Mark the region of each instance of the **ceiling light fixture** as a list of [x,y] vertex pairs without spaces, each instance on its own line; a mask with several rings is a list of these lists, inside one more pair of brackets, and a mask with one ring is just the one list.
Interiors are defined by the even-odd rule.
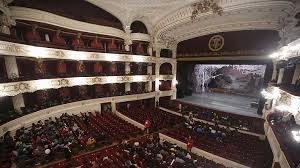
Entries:
[[192,12],[191,19],[194,20],[199,14],[204,13],[211,11],[215,14],[217,14],[221,16],[223,12],[223,8],[218,5],[217,0],[200,0],[202,1],[193,4],[192,6],[193,10]]

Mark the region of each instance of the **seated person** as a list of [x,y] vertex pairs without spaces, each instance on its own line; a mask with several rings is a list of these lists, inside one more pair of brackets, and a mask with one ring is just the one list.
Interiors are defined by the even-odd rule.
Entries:
[[89,137],[86,143],[86,144],[89,149],[93,149],[95,146],[95,139],[91,137]]

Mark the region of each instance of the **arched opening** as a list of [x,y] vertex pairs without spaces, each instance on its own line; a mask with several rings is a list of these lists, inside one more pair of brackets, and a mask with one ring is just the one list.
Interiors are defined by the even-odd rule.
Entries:
[[172,58],[172,53],[173,55],[172,50],[168,49],[162,49],[160,52],[160,57],[171,58]]
[[172,64],[168,63],[163,63],[160,67],[160,74],[163,75],[172,75]]
[[147,28],[144,23],[143,23],[140,21],[135,21],[131,24],[130,28],[132,31],[132,33],[139,33],[148,34],[148,32]]

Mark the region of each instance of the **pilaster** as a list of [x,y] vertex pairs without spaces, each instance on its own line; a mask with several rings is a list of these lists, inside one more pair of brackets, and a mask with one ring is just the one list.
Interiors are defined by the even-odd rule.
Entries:
[[19,78],[18,65],[17,67],[16,57],[14,56],[6,56],[4,57],[5,59],[5,64],[8,78],[10,79],[14,79]]

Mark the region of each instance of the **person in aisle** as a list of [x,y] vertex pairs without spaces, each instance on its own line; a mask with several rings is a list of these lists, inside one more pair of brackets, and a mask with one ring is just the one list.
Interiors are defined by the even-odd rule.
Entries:
[[149,132],[151,124],[149,119],[148,116],[145,122],[145,126],[144,124],[145,128],[146,135],[147,134],[149,134]]
[[193,140],[191,136],[190,135],[187,139],[187,151],[190,152],[191,152],[193,145]]

